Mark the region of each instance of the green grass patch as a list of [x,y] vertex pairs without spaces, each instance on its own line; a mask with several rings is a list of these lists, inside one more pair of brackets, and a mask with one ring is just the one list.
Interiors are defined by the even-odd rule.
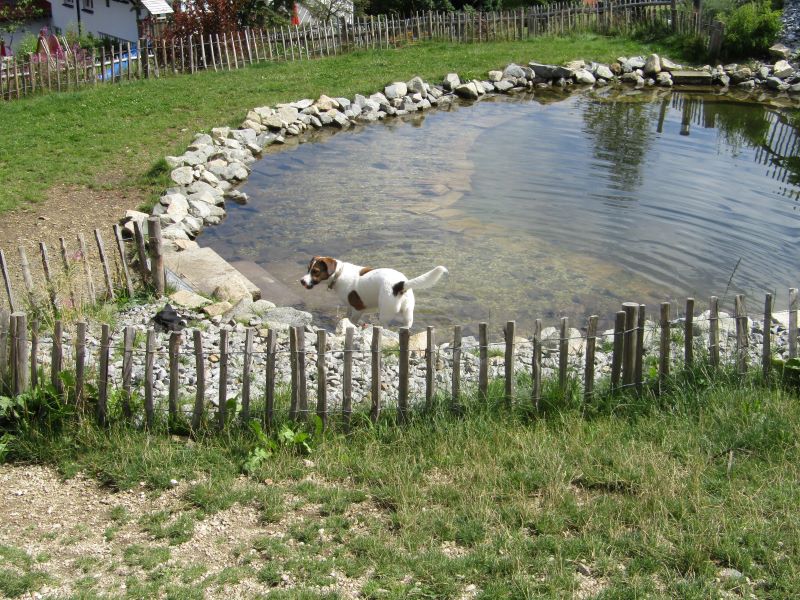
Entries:
[[50,581],[51,577],[46,573],[35,568],[36,562],[28,553],[21,549],[6,545],[0,545],[0,596],[11,598],[16,598],[34,592]]
[[21,203],[42,200],[51,189],[74,186],[129,193],[153,200],[168,183],[168,170],[162,156],[182,153],[195,133],[223,125],[238,126],[250,108],[325,94],[352,98],[357,93],[370,94],[393,80],[407,80],[417,74],[430,81],[440,81],[447,72],[454,71],[467,78],[483,78],[488,70],[502,67],[511,62],[524,63],[533,60],[548,63],[560,63],[577,58],[610,62],[620,55],[645,54],[663,49],[657,44],[593,35],[583,35],[566,38],[541,38],[521,41],[472,44],[426,43],[393,50],[373,50],[307,61],[259,64],[231,72],[203,72],[195,75],[87,88],[78,92],[46,95],[6,104],[0,116],[0,179],[5,183],[0,190],[0,212],[11,210]]

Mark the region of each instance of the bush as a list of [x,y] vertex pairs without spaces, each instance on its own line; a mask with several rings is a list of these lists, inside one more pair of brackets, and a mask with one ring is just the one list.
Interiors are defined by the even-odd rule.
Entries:
[[28,54],[36,52],[37,48],[38,40],[37,36],[31,33],[26,33],[18,44],[15,53],[18,56],[27,58]]
[[765,55],[776,39],[781,29],[781,19],[780,12],[772,9],[769,2],[763,0],[758,2],[750,2],[737,8],[723,18],[726,28],[722,51],[725,58],[751,58]]

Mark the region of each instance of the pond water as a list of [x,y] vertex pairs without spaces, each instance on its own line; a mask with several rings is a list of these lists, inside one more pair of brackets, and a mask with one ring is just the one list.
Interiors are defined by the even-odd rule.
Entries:
[[582,327],[588,314],[599,314],[605,324],[623,301],[642,301],[654,315],[659,302],[694,296],[702,309],[711,294],[724,298],[722,309],[730,309],[735,293],[748,294],[751,312],[762,305],[765,291],[777,292],[778,303],[798,281],[798,244],[800,237],[797,113],[733,100],[727,97],[661,91],[637,95],[587,94],[503,97],[329,135],[271,153],[257,163],[243,189],[251,198],[246,206],[228,205],[229,215],[222,225],[205,230],[202,241],[230,260],[253,260],[294,290],[319,322],[332,323],[346,311],[326,289],[303,290],[298,282],[312,255],[329,255],[362,265],[392,266],[413,277],[441,263],[450,269],[450,278],[431,289],[418,292],[414,328],[490,321],[495,327],[512,318],[527,332],[536,317],[550,324],[563,315]]

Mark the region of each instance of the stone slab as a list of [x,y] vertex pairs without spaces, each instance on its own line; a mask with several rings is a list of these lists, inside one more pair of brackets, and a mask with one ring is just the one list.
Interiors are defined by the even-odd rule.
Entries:
[[196,291],[209,296],[213,294],[214,290],[228,279],[237,278],[241,279],[254,300],[261,299],[261,290],[212,249],[210,248],[199,247],[181,252],[164,252],[164,258],[165,266],[173,272]]
[[237,261],[231,264],[235,269],[241,273],[250,281],[259,288],[261,298],[268,300],[274,303],[278,306],[294,306],[304,304],[304,299],[297,293],[281,282],[260,265],[252,261]]
[[706,71],[677,70],[671,72],[672,79],[674,86],[693,85],[712,85],[712,77],[710,73]]

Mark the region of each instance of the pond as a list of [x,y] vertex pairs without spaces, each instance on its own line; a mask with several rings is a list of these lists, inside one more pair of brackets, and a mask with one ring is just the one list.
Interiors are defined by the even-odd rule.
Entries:
[[622,94],[602,91],[567,95],[501,97],[367,126],[286,147],[259,160],[242,189],[251,198],[246,206],[231,205],[225,222],[204,232],[202,241],[231,261],[254,261],[298,293],[298,307],[309,309],[320,323],[332,323],[346,312],[325,289],[303,290],[298,282],[312,255],[328,255],[366,266],[392,266],[412,278],[440,263],[450,269],[449,279],[418,294],[414,328],[515,320],[527,332],[537,317],[550,324],[559,316],[569,316],[575,326],[583,326],[588,314],[599,314],[605,324],[624,300],[646,303],[652,316],[662,300],[682,303],[691,295],[703,309],[710,295],[719,295],[723,309],[731,309],[735,293],[748,294],[750,313],[761,308],[765,291],[777,292],[778,303],[798,281],[798,243],[800,236],[797,111],[776,109],[721,96],[660,91]]

